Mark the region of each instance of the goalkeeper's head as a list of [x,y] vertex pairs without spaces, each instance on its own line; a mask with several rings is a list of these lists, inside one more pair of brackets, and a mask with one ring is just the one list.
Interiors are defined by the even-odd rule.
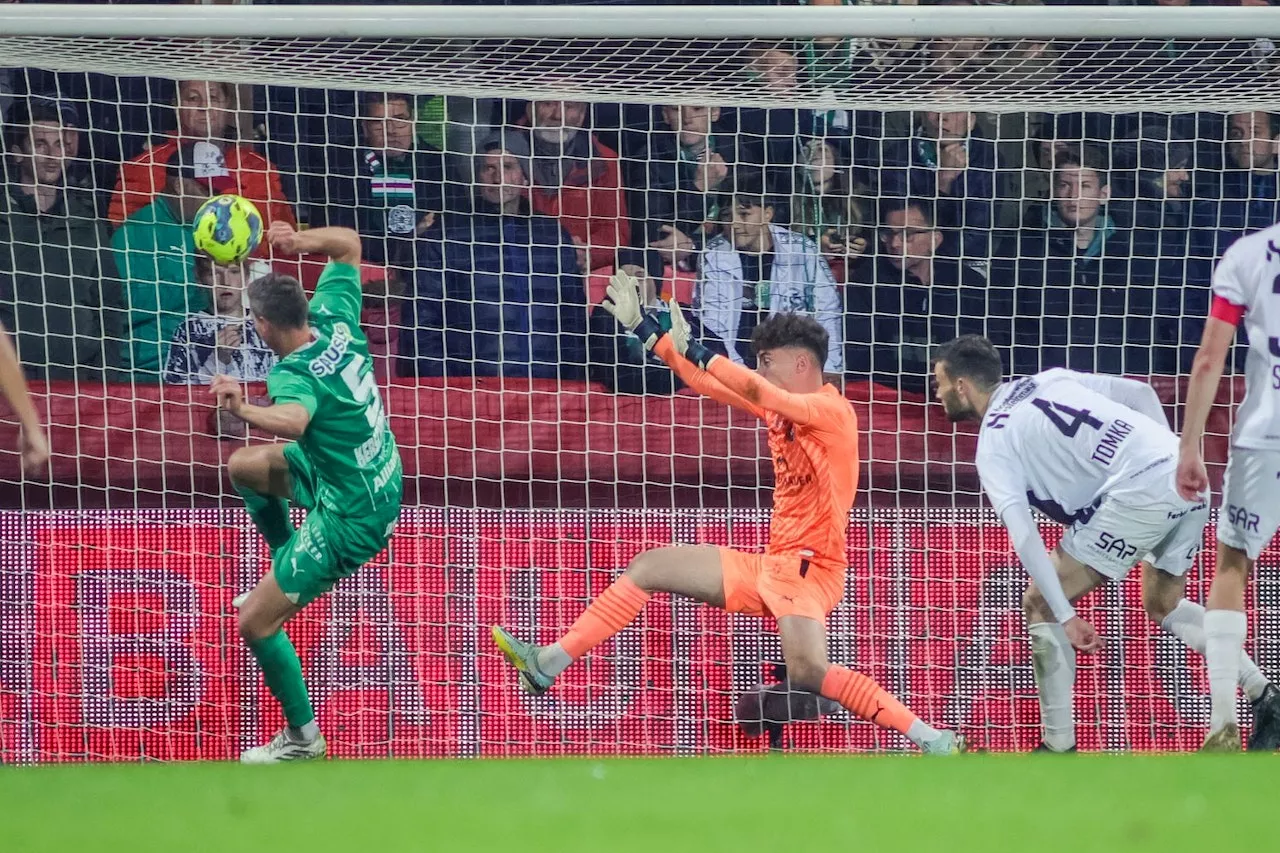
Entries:
[[248,288],[248,297],[256,328],[262,340],[281,358],[309,343],[311,335],[308,321],[309,307],[306,295],[299,281],[291,276],[274,273],[270,273],[251,282]]
[[784,313],[773,315],[757,325],[752,334],[751,346],[757,360],[757,373],[767,381],[789,392],[804,393],[818,390],[823,384],[823,369],[827,356],[829,336],[825,328],[815,319],[806,315]]
[[954,422],[979,419],[985,414],[991,395],[999,385],[1003,376],[1000,355],[992,343],[984,337],[977,335],[964,335],[940,347],[934,356],[933,367],[936,384],[935,396],[943,405],[949,419]]

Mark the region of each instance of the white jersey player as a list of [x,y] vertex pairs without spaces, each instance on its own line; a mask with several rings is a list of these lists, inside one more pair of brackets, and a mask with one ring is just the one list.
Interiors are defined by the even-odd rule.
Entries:
[[1236,669],[1248,628],[1243,604],[1246,581],[1256,559],[1280,526],[1280,229],[1280,224],[1236,241],[1226,252],[1214,271],[1212,307],[1192,369],[1177,476],[1179,490],[1183,495],[1207,493],[1209,482],[1199,447],[1227,356],[1242,318],[1249,341],[1245,380],[1246,395],[1236,414],[1217,528],[1217,570],[1211,588],[1205,622],[1207,664],[1211,697],[1211,719],[1204,749],[1212,751],[1238,751],[1240,740],[1237,718]]
[[[952,421],[980,420],[976,465],[984,490],[1008,530],[1015,550],[1033,580],[1024,597],[1041,710],[1044,751],[1074,751],[1073,687],[1077,651],[1092,653],[1103,646],[1094,628],[1077,615],[1072,604],[1104,581],[1122,581],[1140,560],[1143,565],[1143,604],[1148,616],[1193,649],[1204,652],[1203,607],[1185,598],[1185,575],[1198,554],[1209,511],[1203,497],[1180,497],[1175,484],[1178,438],[1170,431],[1157,395],[1148,385],[1134,380],[1055,369],[1003,383],[999,354],[986,338],[966,335],[942,347],[934,359],[937,396]],[[1249,658],[1242,657],[1239,670],[1248,690],[1263,703],[1269,736],[1280,736],[1280,696]],[[1032,506],[1068,528],[1051,557],[1030,514]]]

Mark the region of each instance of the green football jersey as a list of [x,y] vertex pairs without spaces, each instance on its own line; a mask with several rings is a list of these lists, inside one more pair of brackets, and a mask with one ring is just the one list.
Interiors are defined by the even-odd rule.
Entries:
[[276,404],[297,403],[310,412],[310,423],[297,443],[314,469],[317,482],[316,499],[323,508],[339,516],[356,517],[383,516],[386,509],[399,507],[402,496],[402,469],[400,456],[374,380],[367,342],[359,326],[362,293],[359,269],[353,266],[330,262],[322,272],[310,304],[309,322],[314,334],[312,342],[281,359],[267,377],[268,392]]

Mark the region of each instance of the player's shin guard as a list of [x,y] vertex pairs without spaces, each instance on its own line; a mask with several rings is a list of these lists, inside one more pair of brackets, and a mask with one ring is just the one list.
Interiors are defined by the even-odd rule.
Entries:
[[[593,648],[621,631],[635,619],[649,600],[650,594],[638,586],[630,577],[623,575],[592,602],[557,644],[571,660],[577,660]],[[546,673],[554,676],[559,671]]]
[[264,679],[271,693],[281,705],[288,725],[299,731],[314,721],[315,717],[303,677],[300,661],[292,643],[283,630],[279,630],[274,634],[262,640],[251,642],[249,646],[264,674]]
[[1211,716],[1209,729],[1211,733],[1237,723],[1236,694],[1240,662],[1243,652],[1243,645],[1247,632],[1247,621],[1244,612],[1232,610],[1208,610],[1204,615],[1205,655],[1211,698]]
[[828,669],[821,685],[821,695],[836,701],[849,711],[880,726],[893,729],[911,738],[918,746],[938,734],[936,730],[922,723],[915,714],[895,697],[883,689],[871,678],[842,666],[832,664]]
[[[1206,638],[1204,628],[1205,608],[1201,605],[1184,598],[1180,600],[1175,608],[1166,616],[1161,625],[1164,629],[1178,638],[1191,649],[1203,655],[1206,653]],[[1259,668],[1242,648],[1240,655],[1238,675],[1238,682],[1251,702],[1261,698],[1269,682]]]
[[288,542],[295,531],[289,519],[287,500],[273,495],[266,495],[246,487],[237,485],[236,490],[243,497],[248,514],[266,541],[270,550],[274,551]]
[[1060,623],[1038,623],[1028,626],[1031,640],[1034,676],[1037,684],[1044,744],[1054,751],[1065,751],[1073,747],[1076,741],[1073,702],[1073,690],[1076,671],[1076,653]]

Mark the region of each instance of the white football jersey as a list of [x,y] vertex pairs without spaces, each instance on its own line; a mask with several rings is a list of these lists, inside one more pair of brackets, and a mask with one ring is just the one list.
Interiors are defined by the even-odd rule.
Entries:
[[1032,505],[1059,523],[1070,524],[1090,517],[1105,494],[1148,493],[1154,483],[1169,479],[1176,465],[1178,440],[1163,420],[1163,412],[1154,391],[1144,384],[1123,378],[1079,373],[1063,369],[1051,369],[1031,377],[1005,382],[994,392],[979,432],[976,464],[984,490],[997,514],[1016,504]]
[[1244,325],[1249,342],[1246,364],[1246,396],[1237,410],[1231,445],[1250,449],[1280,450],[1280,371],[1280,224],[1238,239],[1226,252],[1214,271],[1212,293],[1245,308]]

